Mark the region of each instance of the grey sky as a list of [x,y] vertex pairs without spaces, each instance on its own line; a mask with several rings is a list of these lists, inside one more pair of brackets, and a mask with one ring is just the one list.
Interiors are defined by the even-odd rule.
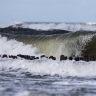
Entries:
[[13,21],[12,20],[16,21],[31,22],[96,22],[96,0],[0,0],[0,23],[9,22]]

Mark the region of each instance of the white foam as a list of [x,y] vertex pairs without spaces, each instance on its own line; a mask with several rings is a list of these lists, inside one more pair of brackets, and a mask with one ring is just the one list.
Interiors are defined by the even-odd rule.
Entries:
[[14,95],[16,96],[29,96],[30,94],[30,92],[28,91],[22,91],[24,92],[20,92],[16,94]]
[[58,81],[60,82],[55,82],[52,84],[61,85],[92,85],[96,86],[96,81],[92,81],[84,80],[86,81],[82,80],[84,81],[76,81],[78,82],[74,81],[76,82],[72,81],[71,82],[69,81],[60,81],[62,82]]
[[[55,56],[57,59],[60,59],[60,55],[63,54],[64,54],[64,55],[69,57],[70,56],[82,56],[82,49],[83,51],[85,47],[88,43],[89,41],[90,43],[93,37],[94,35],[95,37],[95,34],[92,34],[88,35],[81,35],[73,38],[72,39],[70,35],[67,39],[65,38],[64,40],[60,41],[59,40],[56,42],[54,42],[54,46],[52,40],[47,48],[46,47],[44,47],[45,49],[43,52],[46,53],[44,51],[47,49],[47,50],[50,49],[51,49],[51,48],[53,44],[53,49],[51,51],[49,50],[47,54],[50,56],[51,55]],[[57,47],[54,48],[55,45]]]
[[57,75],[65,77],[67,76],[71,76],[84,77],[96,76],[96,61],[84,62],[86,61],[77,61],[79,62],[72,60],[74,61],[66,60],[61,62],[59,61],[47,60],[49,59],[45,60],[26,60],[22,59],[24,60],[16,59],[17,60],[9,59],[0,59],[0,70],[2,70],[2,68],[6,70],[10,70],[11,67],[13,70],[17,70],[18,68],[22,70],[20,71],[29,72],[32,74],[37,75],[50,75],[52,76]]
[[0,28],[5,28],[11,26],[17,27],[15,26],[18,24],[22,24],[22,22],[14,21],[16,22],[12,22],[0,24]]
[[36,52],[38,52],[37,48],[32,46],[33,45],[25,45],[24,43],[16,41],[15,39],[13,40],[7,40],[7,38],[5,37],[1,37],[0,35],[0,54],[14,55],[20,54],[29,55],[33,56],[31,55],[35,56],[34,55],[36,56],[37,55]]
[[89,22],[85,24],[92,25],[96,25],[96,22]]
[[[4,24],[0,24],[0,28],[4,28],[9,26],[18,27],[27,28],[39,30],[49,30],[58,29],[63,30],[74,31],[72,32],[81,30],[92,31],[96,31],[96,23],[95,22],[91,23],[93,22],[89,23],[91,22],[87,23],[29,23],[15,22],[10,22],[12,23]],[[22,25],[17,25],[20,24]]]
[[35,23],[29,24],[23,23],[22,26],[23,28],[27,28],[39,30],[49,30],[58,29],[63,30],[74,31],[72,32],[81,30],[92,31],[96,31],[96,26],[95,25],[81,24],[77,23],[79,24],[72,23],[74,24],[66,23]]

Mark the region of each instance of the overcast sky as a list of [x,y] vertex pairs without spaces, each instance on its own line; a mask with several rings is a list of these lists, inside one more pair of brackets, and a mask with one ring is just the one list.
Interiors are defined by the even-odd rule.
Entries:
[[96,0],[0,0],[0,23],[10,22],[14,21],[31,22],[96,22]]

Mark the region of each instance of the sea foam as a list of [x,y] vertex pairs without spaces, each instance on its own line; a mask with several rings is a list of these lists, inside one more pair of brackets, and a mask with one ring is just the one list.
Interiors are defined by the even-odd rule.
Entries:
[[3,55],[1,54],[14,55],[20,54],[29,55],[34,55],[32,56],[36,55],[34,56],[38,55],[35,53],[38,52],[37,48],[32,46],[33,45],[25,45],[24,43],[20,42],[19,42],[14,39],[9,40],[5,37],[0,36],[0,54]]
[[[71,76],[75,77],[73,76],[82,77],[89,77],[93,76],[92,77],[96,76],[96,61],[84,62],[86,61],[77,61],[71,60],[73,61],[68,60],[62,61],[55,61],[47,59],[45,60],[40,59],[38,60],[28,60],[14,59],[16,60],[11,59],[3,58],[5,59],[0,59],[0,70],[3,70],[1,69],[8,71],[13,70],[17,70],[19,69],[21,73],[24,72],[22,73],[26,72],[24,73],[28,72],[33,75],[42,75],[40,76],[44,75],[59,76],[68,77],[66,76]],[[20,76],[20,73],[19,74]]]
[[11,23],[1,24],[0,23],[0,28],[5,28],[11,26],[18,28],[18,27],[25,28],[33,29],[40,30],[47,30],[45,31],[50,30],[54,30],[55,29],[60,30],[64,30],[73,31],[73,32],[82,30],[89,31],[96,31],[96,23],[95,22],[91,23],[92,22],[86,23],[39,23],[31,22],[33,23],[19,22],[9,22]]

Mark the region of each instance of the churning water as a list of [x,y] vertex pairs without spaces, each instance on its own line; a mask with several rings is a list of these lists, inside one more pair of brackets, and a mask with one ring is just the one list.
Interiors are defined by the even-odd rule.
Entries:
[[3,54],[12,55],[22,54],[27,55],[36,56],[40,57],[43,54],[49,57],[51,55],[56,57],[56,61],[49,59],[45,58],[41,58],[36,60],[27,60],[19,58],[18,59],[2,58],[0,56],[0,95],[3,96],[96,96],[96,61],[90,61],[88,62],[84,61],[80,61],[70,60],[60,61],[60,55],[62,54],[69,57],[70,56],[74,57],[77,56],[82,56],[86,54],[88,55],[92,55],[96,56],[96,26],[95,24],[91,24],[91,25],[83,23],[84,24],[80,24],[54,23],[19,23],[17,24],[13,23],[15,24],[5,25],[1,25],[0,30],[0,54],[3,55]]

